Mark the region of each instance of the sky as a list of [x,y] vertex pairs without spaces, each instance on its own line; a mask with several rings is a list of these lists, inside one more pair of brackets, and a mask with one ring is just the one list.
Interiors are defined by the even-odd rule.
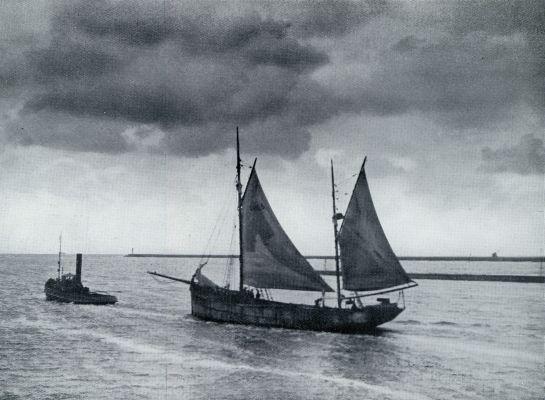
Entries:
[[261,183],[281,224],[302,254],[334,254],[331,215],[330,159],[334,161],[339,211],[344,212],[363,158],[377,213],[397,255],[541,255],[545,246],[545,5],[541,0],[467,1],[397,1],[385,0],[349,1],[114,1],[4,0],[0,9],[0,253],[55,253],[61,232],[65,252],[125,254],[132,250],[137,253],[237,253],[234,133],[239,126],[244,180],[255,157]]

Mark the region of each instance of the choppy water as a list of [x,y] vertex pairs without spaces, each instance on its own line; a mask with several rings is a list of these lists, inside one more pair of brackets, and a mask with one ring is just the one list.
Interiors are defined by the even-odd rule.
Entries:
[[[190,301],[187,286],[155,279],[144,273],[147,269],[183,277],[190,277],[197,260],[126,258],[118,256],[84,256],[83,282],[92,289],[108,291],[118,296],[120,302],[113,306],[93,306],[60,304],[44,301],[43,284],[56,270],[54,256],[0,256],[0,399],[371,399],[543,399],[545,311],[543,285],[494,282],[419,281],[420,287],[406,291],[407,310],[375,335],[346,335],[239,326],[198,321],[189,317]],[[505,273],[506,265],[501,263],[451,263],[405,262],[408,272],[491,272]],[[508,273],[539,274],[539,264],[514,263]],[[207,267],[209,275],[221,283],[224,260],[216,260]],[[68,255],[66,269],[73,271],[75,257]]]

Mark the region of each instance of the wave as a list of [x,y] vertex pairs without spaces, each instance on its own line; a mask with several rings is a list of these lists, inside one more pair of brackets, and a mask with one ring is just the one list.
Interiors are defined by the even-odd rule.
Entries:
[[11,392],[3,392],[5,393],[0,393],[0,400],[18,400],[23,398],[21,396]]
[[129,351],[144,354],[156,354],[167,353],[167,349],[142,342],[133,339],[120,336],[106,332],[97,331],[93,329],[70,326],[65,324],[63,325],[54,323],[48,320],[39,319],[37,320],[30,320],[25,317],[21,317],[14,321],[21,325],[35,328],[55,331],[57,334],[67,336],[82,336],[94,338],[110,344],[116,345],[121,348]]
[[490,342],[478,341],[470,341],[459,337],[457,341],[452,338],[447,338],[435,336],[409,335],[405,338],[414,342],[427,349],[430,353],[445,353],[450,357],[454,351],[460,354],[482,355],[489,358],[491,362],[496,358],[509,359],[511,363],[515,360],[527,363],[542,363],[542,353],[524,349],[510,348]]
[[460,324],[453,322],[449,321],[445,321],[441,320],[443,321],[434,322],[430,323],[433,325],[448,326],[457,326]]
[[483,327],[487,328],[491,327],[491,325],[486,323],[474,323],[469,326],[474,327]]
[[169,319],[174,320],[180,318],[179,314],[168,313],[164,312],[160,312],[152,310],[134,308],[130,307],[120,307],[107,311],[116,313],[121,316],[131,316],[136,315],[145,317],[165,319]]
[[415,320],[398,320],[400,321],[396,321],[396,323],[404,325],[421,325],[423,324],[419,321]]
[[352,379],[338,376],[294,371],[282,369],[266,367],[259,367],[243,364],[236,364],[213,360],[199,360],[192,365],[208,369],[213,368],[225,370],[257,372],[269,375],[271,374],[288,378],[298,378],[314,380],[322,382],[328,382],[343,387],[361,388],[370,391],[391,397],[406,400],[412,399],[417,400],[430,400],[429,397],[419,393],[415,393],[402,390],[393,389],[385,386],[370,384],[360,380]]

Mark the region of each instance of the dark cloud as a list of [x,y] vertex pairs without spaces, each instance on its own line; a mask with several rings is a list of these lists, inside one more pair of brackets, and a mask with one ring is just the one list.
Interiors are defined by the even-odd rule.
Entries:
[[[297,115],[312,108],[307,98],[299,93],[304,85],[305,95],[315,98],[325,96],[319,85],[304,83],[313,81],[308,74],[328,62],[327,54],[300,40],[290,32],[290,23],[260,16],[257,12],[228,16],[187,12],[173,3],[158,6],[142,3],[99,1],[91,4],[85,2],[67,3],[57,11],[52,20],[49,43],[45,46],[30,48],[1,71],[0,77],[11,84],[26,87],[29,93],[17,119],[8,125],[16,133],[11,136],[19,144],[36,144],[93,151],[117,151],[130,150],[118,131],[117,143],[111,143],[112,135],[100,136],[104,141],[91,142],[85,137],[62,128],[53,134],[44,133],[35,122],[37,115],[53,123],[55,114],[88,120],[95,118],[98,124],[131,126],[135,124],[155,125],[164,131],[164,146],[167,151],[190,155],[208,153],[232,145],[210,137],[210,131],[217,135],[220,127],[231,131],[235,125],[255,129],[259,124],[266,132],[276,127],[284,129],[285,141],[272,142],[267,134],[255,134],[263,149],[288,155],[298,153],[307,149],[309,133],[305,127],[331,114]],[[14,74],[14,65],[19,65],[25,74]],[[51,124],[45,123],[43,129],[54,129]],[[71,144],[61,145],[62,137]]]
[[302,36],[307,37],[317,36],[318,37],[332,37],[344,35],[357,27],[373,18],[386,12],[389,8],[388,2],[384,0],[363,0],[359,1],[341,0],[337,1],[319,0],[307,0],[290,4],[289,18],[293,21],[294,27]]
[[[510,121],[519,108],[529,107],[537,115],[545,112],[545,38],[540,33],[545,25],[543,19],[542,2],[516,2],[516,7],[507,2],[455,2],[445,1],[436,3],[418,3],[414,6],[404,3],[397,3],[397,7],[364,27],[358,32],[361,39],[372,37],[362,45],[354,41],[345,50],[345,59],[352,68],[343,70],[344,74],[330,74],[330,85],[345,102],[340,109],[347,111],[387,116],[405,113],[418,114],[434,121],[455,135],[471,132],[488,132]],[[500,11],[490,11],[495,7]]]
[[482,148],[482,169],[488,172],[494,173],[499,172],[512,172],[523,175],[536,174],[541,174],[545,173],[545,149],[543,140],[533,135],[529,134],[521,137],[519,143],[513,146],[500,148],[494,150],[488,147]]
[[62,13],[57,19],[62,30],[70,27],[96,38],[113,38],[134,46],[155,46],[166,41],[175,41],[185,54],[217,56],[222,54],[241,57],[251,64],[261,64],[300,69],[313,68],[327,62],[327,56],[308,45],[302,45],[293,37],[288,37],[289,23],[262,18],[256,13],[228,18],[223,18],[212,15],[177,15],[171,3],[167,5],[131,5],[124,3],[111,4],[105,1],[100,1],[96,4],[80,3]]
[[67,90],[51,90],[47,93],[37,95],[26,103],[23,113],[34,113],[42,110],[59,111],[81,116],[95,116],[115,119],[122,118],[128,121],[144,123],[158,123],[164,126],[169,126],[177,123],[191,125],[204,121],[199,104],[188,96],[181,95],[168,86],[151,86],[137,82],[131,85],[101,81],[92,87],[72,87]]
[[[20,71],[16,62],[12,62],[9,60],[0,61],[0,87],[5,89],[10,87],[15,86],[22,80],[23,80],[26,75],[24,71]],[[1,97],[7,93],[0,93]]]
[[[232,127],[237,124],[247,125],[255,121],[263,121],[271,117],[277,117],[283,114],[292,115],[296,110],[297,103],[307,101],[304,96],[297,93],[300,89],[298,83],[302,78],[296,73],[272,67],[261,67],[253,69],[241,75],[232,71],[218,71],[218,65],[187,65],[184,71],[170,71],[166,69],[158,76],[149,76],[141,80],[132,73],[134,69],[128,69],[128,78],[93,80],[93,86],[70,85],[65,83],[62,87],[37,96],[27,102],[22,112],[27,114],[43,110],[66,112],[75,115],[119,119],[142,123],[155,123],[166,129],[171,129],[178,125],[190,126],[205,125],[209,123],[230,123]],[[137,64],[133,67],[147,70],[146,65]],[[315,118],[322,118],[316,114]]]
[[482,31],[503,35],[509,35],[518,32],[523,32],[530,35],[545,33],[545,3],[540,0],[512,0],[508,1],[468,0],[456,1],[452,19],[452,25],[455,31],[460,34],[465,34],[469,32]]
[[358,91],[363,94],[375,93],[375,101],[370,102],[373,106],[380,105],[380,98],[384,105],[384,114],[413,111],[419,112],[455,129],[480,128],[491,128],[511,117],[510,111],[522,104],[527,104],[536,109],[541,109],[541,105],[534,94],[541,83],[530,67],[535,61],[535,56],[528,52],[524,39],[516,36],[497,37],[481,32],[473,32],[455,39],[451,36],[447,36],[424,40],[411,36],[406,36],[394,44],[391,52],[383,53],[380,65]]
[[[263,121],[258,121],[246,125],[242,131],[241,142],[244,152],[251,154],[260,154],[279,155],[289,159],[298,157],[301,153],[309,149],[311,136],[307,128],[301,127],[285,116],[269,118]],[[234,135],[233,126],[223,123],[209,123],[205,125],[192,128],[180,127],[165,131],[164,146],[161,150],[173,154],[177,154],[186,156],[205,155],[221,151],[232,146]]]
[[100,49],[87,45],[72,42],[68,39],[63,38],[53,42],[51,46],[45,49],[40,49],[29,52],[27,61],[30,67],[35,69],[35,77],[39,80],[47,80],[51,78],[59,78],[63,79],[78,78],[100,75],[119,69],[119,62],[114,55]]
[[62,30],[74,28],[95,37],[116,37],[129,44],[136,45],[155,45],[174,36],[189,36],[198,29],[190,19],[179,20],[172,16],[170,6],[168,10],[158,3],[145,5],[140,3],[116,2],[100,0],[92,2],[77,2],[71,7],[65,7],[54,19],[54,23]]
[[415,50],[425,43],[425,40],[416,38],[414,35],[410,35],[405,37],[400,40],[393,46],[392,47],[393,50],[401,52],[407,52]]
[[477,1],[465,0],[457,3],[452,22],[454,32],[459,35],[465,35],[477,32],[485,32],[495,36],[514,36],[518,35],[522,37],[527,47],[527,54],[524,60],[525,64],[524,69],[529,75],[531,81],[528,92],[532,102],[541,108],[545,108],[545,2],[537,0],[486,1],[482,0]]
[[327,62],[329,58],[325,54],[314,49],[308,46],[304,47],[298,44],[294,39],[285,43],[273,42],[272,46],[265,43],[261,44],[257,43],[246,51],[246,57],[252,62],[256,64],[273,65],[301,70],[309,68],[314,68]]
[[[134,144],[120,133],[139,126],[162,132],[162,141],[152,147],[179,154],[190,155],[207,154],[231,146],[231,141],[212,138],[238,125],[251,134],[258,150],[293,157],[309,148],[311,128],[343,113],[389,116],[412,113],[426,116],[451,129],[489,129],[509,118],[514,109],[522,104],[540,111],[545,105],[544,87],[545,73],[539,61],[543,46],[536,38],[543,33],[539,20],[538,3],[517,2],[517,7],[501,5],[502,12],[491,12],[484,3],[445,2],[439,17],[431,13],[421,20],[408,5],[383,1],[309,1],[272,3],[258,2],[238,3],[237,8],[218,3],[136,2],[103,0],[94,2],[64,2],[55,10],[46,39],[28,43],[18,53],[10,43],[3,45],[0,61],[0,81],[22,104],[8,124],[15,142],[93,151],[130,151]],[[79,118],[88,127],[93,119],[104,127],[104,145],[69,130]],[[42,130],[37,122],[38,115],[47,120]],[[58,129],[53,135],[45,129]],[[25,135],[16,130],[24,126]],[[56,114],[59,126],[53,127]],[[282,140],[271,140],[277,134]]]
[[[5,89],[19,85],[26,80],[32,78],[32,74],[28,67],[27,63],[21,53],[29,50],[34,42],[33,40],[22,40],[19,38],[11,38],[3,41],[0,45],[0,87]],[[0,96],[6,95],[6,91],[0,90]]]
[[125,128],[125,124],[112,120],[83,117],[76,117],[66,113],[52,113],[45,111],[40,111],[15,120],[9,121],[6,127],[9,133],[8,141],[23,146],[43,146],[75,151],[109,153],[115,154],[129,151],[133,149],[120,134]]

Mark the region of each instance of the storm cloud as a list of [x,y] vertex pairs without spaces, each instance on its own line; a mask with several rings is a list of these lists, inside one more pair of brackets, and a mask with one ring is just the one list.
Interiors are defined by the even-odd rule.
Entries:
[[[287,131],[285,146],[268,146],[263,133],[250,132],[252,137],[263,139],[263,149],[286,154],[298,154],[308,148],[309,134],[306,127],[332,114],[336,110],[325,110],[326,116],[308,113],[307,98],[323,98],[323,89],[312,83],[311,72],[328,62],[328,55],[291,34],[289,23],[264,17],[254,11],[232,16],[220,16],[213,14],[186,14],[171,2],[167,9],[140,3],[98,1],[92,4],[84,2],[60,7],[52,19],[50,42],[44,47],[30,47],[18,62],[25,73],[9,80],[9,84],[26,87],[29,92],[17,119],[9,121],[10,137],[19,144],[36,144],[58,146],[64,128],[50,134],[39,129],[34,121],[37,115],[44,120],[43,129],[58,125],[59,121],[81,118],[87,121],[94,117],[102,125],[112,125],[107,121],[125,122],[126,127],[141,124],[155,125],[165,133],[164,150],[182,154],[204,154],[218,150],[210,136],[225,128],[231,132],[236,124],[274,134],[275,128]],[[100,151],[100,143],[104,143],[104,151],[123,151],[131,146],[112,145],[109,129],[99,129],[94,133],[83,124],[79,134],[67,135],[66,141],[82,143],[62,147]],[[88,146],[87,135],[97,136],[92,146]],[[12,69],[4,68],[7,77]]]
[[389,3],[385,0],[354,1],[348,0],[331,1],[325,0],[306,0],[298,2],[284,4],[288,10],[284,10],[280,9],[278,14],[293,21],[294,27],[302,37],[338,37],[346,34],[352,31],[362,24],[368,22],[373,18],[387,12],[390,8]]
[[139,148],[138,139],[123,132],[153,131],[159,133],[144,147],[189,157],[218,152],[232,146],[233,127],[241,125],[252,151],[296,157],[309,148],[314,127],[342,114],[388,116],[415,113],[434,120],[457,133],[464,129],[490,130],[521,105],[540,111],[543,107],[544,96],[542,59],[543,17],[540,2],[498,2],[498,13],[484,2],[443,2],[420,9],[401,3],[378,0],[365,1],[237,2],[232,6],[216,2],[157,3],[103,0],[92,2],[61,2],[52,7],[49,29],[39,40],[9,41],[1,48],[0,79],[12,104],[2,126],[9,140],[20,145],[36,145],[95,152],[125,152]]
[[[542,113],[545,99],[544,48],[545,5],[541,2],[528,1],[504,2],[459,2],[441,1],[422,8],[399,7],[387,17],[399,21],[401,37],[380,35],[378,39],[367,45],[375,50],[375,58],[364,57],[361,63],[364,70],[371,68],[368,79],[360,80],[357,75],[349,77],[352,82],[353,90],[365,99],[368,93],[376,93],[387,104],[398,106],[391,108],[390,113],[410,112],[419,113],[444,125],[454,134],[459,134],[464,130],[490,130],[510,119],[514,110],[521,106],[528,106],[538,113]],[[366,33],[377,34],[371,30],[382,28],[373,24],[365,28]],[[378,20],[386,26],[389,20]]]

